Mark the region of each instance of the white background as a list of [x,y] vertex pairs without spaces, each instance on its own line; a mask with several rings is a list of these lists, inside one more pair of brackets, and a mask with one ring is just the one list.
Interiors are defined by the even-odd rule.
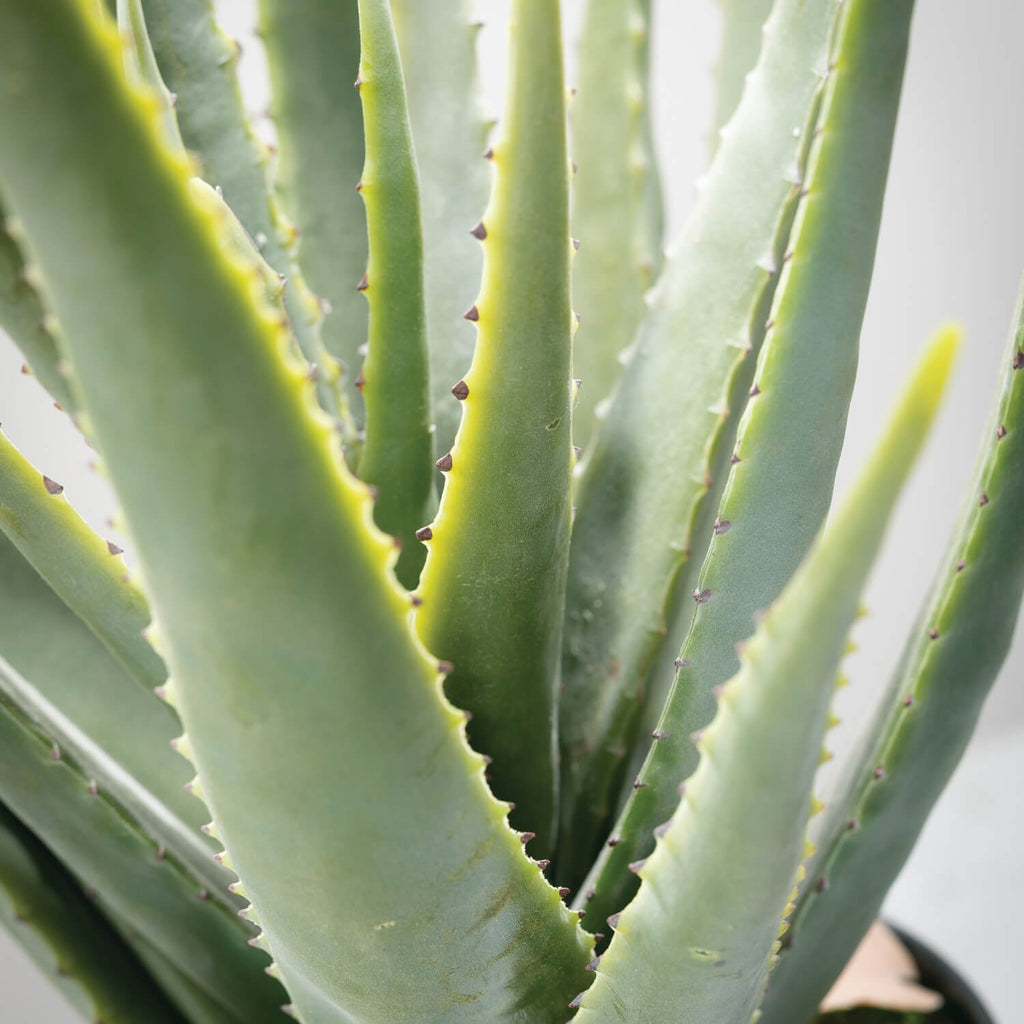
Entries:
[[[850,416],[848,447],[840,470],[839,491],[863,458],[918,349],[937,324],[952,318],[966,327],[966,343],[936,431],[897,515],[865,602],[873,614],[857,629],[860,651],[847,662],[852,681],[839,708],[845,724],[833,735],[833,748],[844,749],[887,675],[943,549],[973,465],[1024,260],[1024,196],[1020,172],[1024,143],[1024,65],[1018,55],[1024,32],[1024,8],[1014,3],[932,0],[918,4],[871,299],[862,336],[861,372]],[[962,967],[1004,1023],[1021,1018],[1024,908],[1020,785],[1024,778],[1024,648],[1019,635],[967,755],[888,902],[888,913]],[[711,99],[710,73],[719,34],[718,12],[711,0],[656,0],[654,113],[668,207],[668,239],[677,232],[692,200],[692,183],[703,170]],[[32,381],[19,374],[21,356],[0,336],[0,416],[5,432],[49,475],[65,483],[69,497],[101,530],[113,506],[102,480],[85,468],[88,452]],[[64,1024],[77,1020],[5,935],[0,934],[3,1022]],[[478,0],[485,92],[491,109],[499,111],[504,57],[501,35],[508,2]],[[265,79],[258,43],[249,34],[251,0],[218,0],[225,26],[243,39],[245,86],[254,111],[265,108]],[[567,38],[574,38],[579,22],[580,0],[566,3]]]

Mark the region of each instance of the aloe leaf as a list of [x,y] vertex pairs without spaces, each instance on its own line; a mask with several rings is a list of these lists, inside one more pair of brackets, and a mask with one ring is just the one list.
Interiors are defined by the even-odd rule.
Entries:
[[740,671],[720,690],[718,714],[697,742],[702,757],[676,812],[659,831],[658,845],[649,859],[634,866],[643,880],[636,898],[611,922],[616,934],[598,967],[595,983],[583,996],[579,1022],[611,1021],[748,1024],[762,994],[793,885],[805,853],[805,834],[837,670],[858,605],[859,595],[882,540],[889,514],[920,448],[945,385],[957,341],[956,332],[946,330],[930,346],[874,454],[847,499],[742,651]]
[[173,95],[174,111],[184,144],[199,157],[204,179],[219,189],[265,261],[285,280],[284,303],[304,359],[316,367],[319,399],[328,412],[339,417],[349,434],[347,406],[340,391],[339,368],[324,348],[320,334],[323,311],[298,267],[294,227],[288,223],[271,194],[267,176],[269,152],[253,131],[245,112],[237,78],[238,46],[216,25],[212,0],[118,0],[122,4],[136,7],[132,31],[146,49],[151,43],[159,70],[151,68],[146,79],[161,78]]
[[183,1020],[116,932],[57,859],[5,807],[0,806],[0,921],[82,1016],[106,1024],[185,1024]]
[[574,442],[586,450],[593,430],[596,407],[608,398],[622,368],[617,358],[632,341],[644,313],[644,292],[651,282],[651,248],[661,244],[649,238],[650,228],[646,214],[648,177],[654,172],[644,146],[650,140],[646,95],[648,19],[639,0],[589,0],[579,47],[579,91],[570,108],[573,158],[580,168],[573,181],[572,226],[582,245],[573,263],[573,301],[583,321],[575,342],[573,370],[582,383],[573,425]]
[[165,807],[0,657],[0,798],[85,884],[95,890],[118,916],[145,934],[208,994],[250,1021],[278,1021],[283,993],[262,972],[261,958],[245,945],[251,932],[241,923],[225,889],[226,873],[215,864],[202,836],[185,832]]
[[356,192],[364,157],[364,138],[360,101],[353,87],[361,58],[357,0],[259,0],[260,33],[266,46],[272,92],[272,113],[278,134],[279,156],[276,185],[298,232],[298,259],[305,277],[330,310],[322,326],[322,338],[329,352],[345,366],[345,398],[358,427],[364,420],[363,402],[356,385],[361,347],[367,342],[367,305],[356,289],[367,263],[367,229],[362,202]]
[[368,213],[369,255],[363,288],[370,305],[368,350],[359,380],[366,408],[365,440],[358,464],[359,477],[378,488],[374,517],[379,527],[399,539],[403,547],[396,569],[399,580],[411,590],[415,586],[427,552],[415,534],[434,510],[430,395],[423,271],[423,241],[417,168],[406,103],[401,61],[388,4],[382,0],[361,0],[359,5],[362,54],[358,82],[365,124],[366,158],[359,187]]
[[464,375],[471,362],[476,337],[472,325],[462,317],[474,298],[473,289],[480,278],[482,253],[470,233],[478,223],[487,201],[489,178],[486,162],[482,158],[490,128],[481,117],[477,84],[476,43],[477,26],[472,24],[467,0],[435,0],[427,5],[420,0],[392,0],[391,6],[400,48],[420,180],[425,257],[426,304],[431,370],[431,401],[436,424],[435,447],[438,457],[451,449],[461,417],[461,408],[449,389]]
[[719,144],[719,132],[729,121],[738,106],[749,74],[756,65],[761,50],[764,27],[776,0],[716,0],[722,16],[722,35],[718,58],[714,70],[714,104],[709,142],[712,155]]
[[637,0],[637,13],[636,30],[640,37],[639,44],[634,50],[636,92],[633,99],[640,105],[641,129],[638,150],[638,170],[642,172],[643,182],[639,231],[641,262],[647,288],[654,283],[660,274],[664,263],[663,235],[664,227],[664,200],[655,142],[652,109],[650,101],[651,83],[651,43],[654,21],[652,0]]
[[122,928],[131,949],[190,1024],[244,1024],[235,1011],[227,1008],[196,985],[154,946],[139,934]]
[[[591,943],[529,858],[482,779],[482,759],[465,744],[462,716],[442,698],[438,663],[415,641],[406,617],[412,601],[388,575],[394,545],[372,526],[369,491],[346,471],[302,366],[289,359],[289,335],[265,299],[260,270],[230,246],[226,212],[206,187],[189,188],[189,169],[168,152],[144,101],[120,75],[113,31],[81,0],[51,0],[46,9],[0,0],[0,134],[11,143],[0,152],[0,179],[32,239],[54,308],[61,318],[96,437],[122,505],[166,644],[170,686],[216,827],[259,915],[264,937],[300,1017],[310,1024],[374,1017],[384,1001],[394,1017],[464,1021],[515,1019],[560,1022],[570,995],[581,986]],[[56,146],[76,164],[74,183],[43,156]],[[153,251],[161,253],[160,273],[139,274]],[[365,885],[365,864],[374,863],[377,885]],[[103,257],[83,262],[77,255],[86,245]]]
[[794,914],[792,936],[772,976],[763,1019],[774,1023],[808,1020],[879,911],[885,894],[905,862],[925,820],[960,759],[1011,642],[1024,587],[1024,523],[1020,514],[1024,491],[1024,289],[1016,309],[999,391],[955,534],[890,683],[873,726],[849,766],[813,837],[819,845]]
[[157,652],[144,640],[142,632],[150,623],[150,613],[144,596],[129,578],[118,547],[94,534],[67,501],[61,485],[36,470],[4,436],[0,435],[0,528],[67,605],[87,624],[136,681],[149,690],[164,682],[167,673]]
[[445,685],[451,700],[474,715],[469,731],[473,746],[493,759],[490,775],[496,794],[517,804],[511,821],[537,835],[533,848],[546,857],[552,848],[555,819],[555,717],[561,625],[570,525],[570,433],[571,315],[569,285],[568,165],[558,3],[553,0],[520,0],[513,6],[510,92],[503,127],[493,149],[494,187],[483,221],[484,272],[479,297],[469,313],[479,332],[472,366],[456,390],[465,411],[453,450],[438,464],[448,474],[437,518],[427,530],[429,552],[419,591],[423,603],[415,622],[425,645],[455,666]]
[[674,684],[643,767],[630,785],[631,795],[612,832],[617,844],[606,849],[583,889],[597,892],[587,908],[592,930],[627,902],[637,884],[627,865],[651,853],[654,828],[670,816],[678,802],[677,785],[695,771],[698,755],[690,736],[707,725],[715,712],[714,690],[740,668],[734,646],[751,635],[755,612],[771,605],[799,564],[828,513],[856,371],[859,335],[872,271],[886,177],[904,67],[912,3],[901,0],[850,0],[845,8],[801,199],[772,308],[749,402],[740,422],[732,465],[694,593],[692,620],[678,657]]
[[[190,777],[187,764],[169,746],[182,729],[172,709],[139,686],[87,628],[44,582],[6,537],[0,536],[0,650],[5,660],[39,692],[150,793],[178,823],[184,849],[192,849],[207,818],[200,804],[182,790]],[[197,853],[197,862],[207,869],[211,851]],[[165,834],[164,841],[174,847],[173,837]]]
[[[569,571],[563,665],[564,690],[560,715],[563,795],[559,868],[568,884],[577,884],[589,865],[609,816],[636,719],[642,683],[661,634],[674,582],[691,549],[704,538],[694,538],[693,525],[713,481],[709,475],[728,417],[737,378],[749,377],[781,263],[826,73],[829,43],[840,9],[834,0],[781,0],[774,12],[766,48],[697,200],[694,212],[649,299],[650,308],[602,428],[582,467]],[[649,439],[660,438],[653,451]]]
[[136,84],[149,89],[159,105],[159,117],[163,125],[169,144],[184,151],[184,146],[174,110],[176,98],[168,89],[162,78],[148,33],[141,0],[116,0],[116,15],[119,28],[126,41],[123,59],[126,73],[132,76]]
[[10,231],[10,219],[0,204],[0,328],[7,332],[24,356],[27,368],[51,394],[59,406],[70,413],[74,411],[75,405],[61,361],[59,349],[52,330],[53,324],[48,317],[37,289],[30,279],[32,275],[22,250]]

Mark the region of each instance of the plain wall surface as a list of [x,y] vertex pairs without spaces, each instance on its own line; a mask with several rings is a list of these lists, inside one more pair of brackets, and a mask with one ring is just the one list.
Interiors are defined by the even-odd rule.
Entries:
[[[1024,65],[1019,60],[1024,8],[1014,3],[923,0],[917,6],[872,294],[862,334],[861,367],[837,489],[839,495],[866,454],[922,343],[940,322],[952,319],[965,326],[965,344],[936,430],[900,507],[865,601],[872,614],[856,630],[859,651],[846,662],[852,681],[838,707],[844,722],[830,744],[841,753],[887,677],[941,556],[971,472],[990,402],[1024,257],[1024,193],[1019,182],[1024,143]],[[1024,898],[1020,851],[1024,843],[1019,786],[1024,776],[1024,645],[1021,630],[967,755],[888,902],[891,917],[933,945],[974,980],[999,1020],[1013,1021],[1023,1000]],[[655,115],[671,241],[692,202],[692,184],[704,169],[718,16],[712,0],[656,0]],[[66,485],[69,498],[105,535],[112,504],[102,480],[85,468],[89,452],[31,379],[20,375],[21,355],[0,337],[0,419],[7,434],[43,470]],[[2,932],[0,958],[5,1024],[61,1024],[77,1020]],[[509,4],[503,0],[479,0],[485,91],[491,110],[499,111],[504,53],[501,29]],[[224,24],[244,40],[246,88],[254,111],[265,107],[265,83],[257,42],[248,36],[248,0],[219,0]],[[581,2],[566,2],[567,39],[576,36]]]

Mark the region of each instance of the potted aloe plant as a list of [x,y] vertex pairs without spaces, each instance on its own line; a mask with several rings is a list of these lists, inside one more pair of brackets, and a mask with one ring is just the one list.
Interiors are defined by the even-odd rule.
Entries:
[[493,131],[476,112],[474,31],[459,0],[260,0],[280,151],[273,159],[246,121],[236,79],[237,49],[215,26],[210,0],[0,0],[0,322],[95,451],[116,492],[133,558],[83,524],[54,480],[0,441],[0,880],[9,927],[92,1021],[206,1024],[444,1022],[808,1023],[861,939],[958,759],[1011,638],[1024,583],[1024,315],[1018,308],[964,513],[866,741],[827,808],[813,797],[842,659],[890,512],[923,441],[953,364],[957,331],[938,332],[850,492],[825,523],[845,427],[910,28],[911,0],[787,0],[733,8],[719,143],[688,223],[662,256],[661,203],[647,102],[650,3],[591,0],[574,105],[568,112],[559,0],[512,0],[507,106]]

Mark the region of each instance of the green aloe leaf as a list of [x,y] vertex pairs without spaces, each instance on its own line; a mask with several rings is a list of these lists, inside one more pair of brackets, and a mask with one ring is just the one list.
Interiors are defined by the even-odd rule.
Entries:
[[829,46],[839,9],[834,0],[782,0],[774,12],[770,41],[699,195],[696,207],[649,300],[650,308],[598,438],[582,465],[567,588],[561,713],[562,808],[558,870],[568,885],[581,881],[607,827],[637,719],[642,684],[662,633],[675,579],[693,547],[703,542],[692,530],[708,493],[737,390],[737,380],[749,380],[784,253],[826,75]]
[[596,982],[583,996],[579,1024],[608,1021],[748,1024],[757,1007],[778,945],[777,938],[805,852],[805,834],[836,675],[866,577],[883,538],[889,515],[925,437],[945,385],[956,346],[956,332],[944,331],[930,347],[874,453],[845,502],[742,651],[740,671],[720,690],[717,716],[698,740],[701,762],[686,786],[678,809],[659,831],[658,845],[649,859],[634,866],[643,881],[635,899],[610,922],[616,934],[596,969]]
[[387,2],[362,0],[360,7],[361,60],[358,86],[364,114],[366,157],[359,188],[366,206],[369,240],[367,272],[362,286],[370,305],[368,350],[359,381],[366,408],[365,442],[358,463],[358,475],[379,490],[374,512],[377,524],[403,544],[396,571],[400,581],[411,590],[416,584],[427,552],[415,533],[434,512],[434,500],[427,330],[424,293],[423,243],[418,176],[406,102],[401,60]]
[[573,264],[573,299],[583,321],[574,348],[574,374],[582,380],[579,404],[574,412],[573,441],[586,450],[592,433],[597,406],[607,400],[622,368],[617,357],[631,344],[644,312],[643,296],[652,279],[652,250],[660,250],[660,236],[648,220],[649,188],[657,189],[657,172],[647,148],[650,138],[647,96],[649,13],[638,0],[589,0],[579,47],[579,91],[571,106],[572,152],[579,169],[573,181],[573,229],[582,244]]
[[748,76],[757,63],[762,44],[764,26],[773,8],[775,0],[718,0],[722,21],[722,36],[718,58],[714,70],[714,107],[709,138],[712,153],[718,148],[720,131],[729,121],[739,104]]
[[168,809],[11,666],[0,657],[0,800],[87,885],[97,892],[115,915],[143,933],[209,996],[251,1022],[279,1021],[283,993],[262,971],[261,957],[245,945],[252,932],[242,923],[226,889],[226,873],[214,861],[201,835],[186,831]]
[[[74,511],[63,492],[63,486],[36,470],[4,436],[0,435],[0,529],[71,610],[82,619],[137,682],[149,691],[166,681],[166,670],[158,654],[142,635],[150,624],[151,616],[144,594],[130,579],[118,546],[97,536]],[[12,581],[6,579],[0,589],[10,593]]]
[[186,1024],[131,951],[79,885],[47,848],[6,809],[0,804],[0,921],[84,1018],[106,1024]]
[[17,227],[0,203],[0,327],[7,332],[24,356],[27,368],[51,394],[61,408],[72,414],[75,405],[53,331],[53,322],[47,315],[22,249],[11,232]]
[[569,172],[558,2],[554,0],[520,0],[513,7],[510,93],[504,123],[493,149],[494,187],[483,221],[484,275],[478,299],[468,314],[479,328],[473,365],[455,390],[465,412],[453,450],[439,462],[447,477],[437,518],[427,529],[429,555],[421,581],[416,626],[426,645],[455,666],[445,685],[451,700],[474,715],[469,731],[473,746],[494,760],[490,771],[496,795],[516,802],[513,822],[537,836],[531,849],[547,858],[553,845],[556,811],[555,720],[563,603],[570,528],[571,311],[569,293]]
[[307,281],[324,302],[327,315],[322,326],[322,338],[329,352],[345,366],[345,399],[357,426],[362,427],[365,409],[356,382],[368,328],[367,304],[357,289],[367,263],[367,229],[363,205],[356,191],[364,158],[364,136],[360,101],[354,88],[360,57],[360,44],[357,0],[258,0],[260,32],[266,47],[272,91],[271,111],[277,130],[279,153],[276,183],[283,203],[298,232],[298,260]]
[[481,116],[477,82],[476,41],[478,25],[472,25],[468,0],[392,0],[391,6],[400,47],[420,179],[425,257],[426,308],[431,369],[431,402],[436,423],[435,448],[438,457],[451,449],[461,418],[461,408],[450,388],[463,377],[471,363],[476,336],[473,326],[462,316],[473,300],[482,265],[482,251],[470,233],[476,230],[488,198],[489,175],[484,153],[490,128]]
[[1024,590],[1024,521],[1020,513],[1024,499],[1024,293],[1022,289],[1003,365],[1002,379],[979,455],[979,463],[954,535],[870,730],[853,758],[813,835],[818,847],[794,915],[792,938],[772,976],[763,1021],[780,1024],[808,1019],[878,913],[885,894],[905,862],[927,816],[960,759],[1011,642]]

